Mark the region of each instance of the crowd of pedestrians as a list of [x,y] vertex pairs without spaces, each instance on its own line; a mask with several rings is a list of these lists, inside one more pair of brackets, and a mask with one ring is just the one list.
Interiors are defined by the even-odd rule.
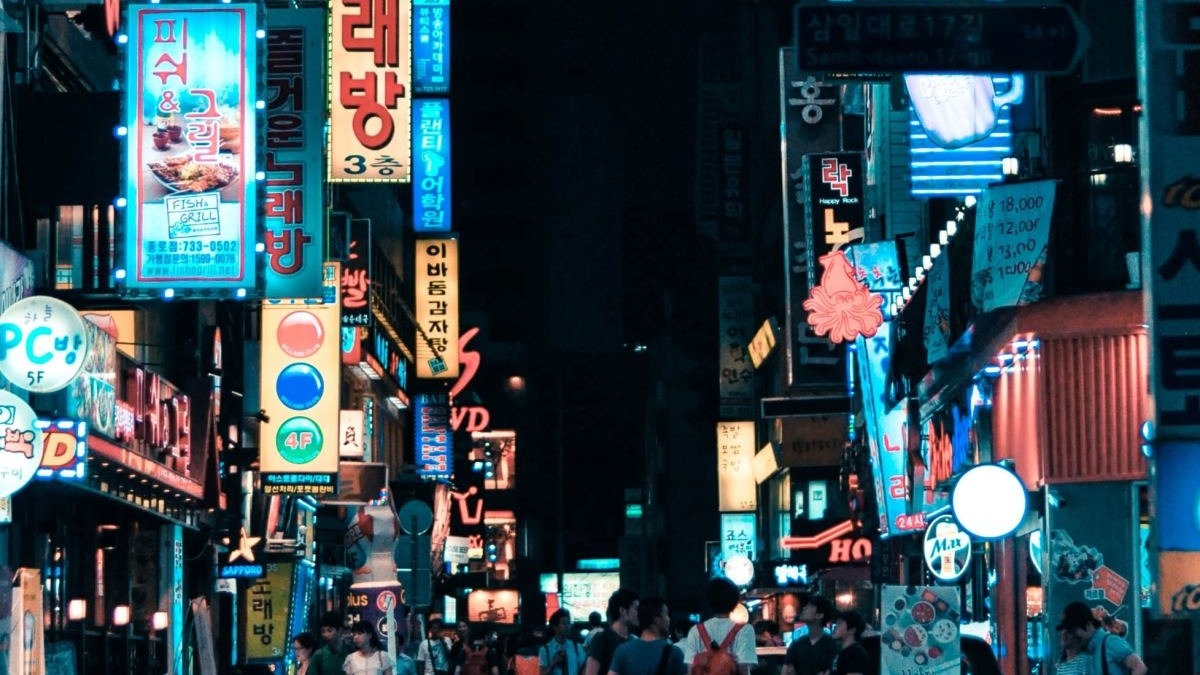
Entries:
[[[740,602],[739,589],[726,578],[713,578],[705,590],[711,616],[697,625],[685,620],[673,620],[667,603],[660,597],[641,598],[629,589],[618,589],[609,599],[605,618],[594,612],[588,619],[586,634],[581,640],[574,635],[572,617],[566,609],[555,610],[545,627],[504,635],[459,620],[450,636],[439,617],[431,617],[422,635],[411,635],[408,646],[399,633],[393,661],[370,622],[357,621],[347,629],[341,615],[331,611],[322,616],[318,632],[294,636],[294,675],[753,675],[759,674],[756,646],[782,646],[777,623],[760,621],[750,627],[730,617]],[[808,628],[806,635],[790,642],[782,675],[875,675],[868,654],[858,642],[866,626],[862,616],[855,612],[836,613],[828,600],[816,594],[806,599],[797,619]]]

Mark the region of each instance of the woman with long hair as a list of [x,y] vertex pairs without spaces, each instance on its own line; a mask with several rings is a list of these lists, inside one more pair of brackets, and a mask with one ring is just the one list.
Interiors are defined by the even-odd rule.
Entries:
[[395,675],[395,665],[390,657],[382,649],[382,645],[371,623],[360,619],[351,626],[351,633],[356,650],[347,657],[343,665],[343,670],[346,675]]

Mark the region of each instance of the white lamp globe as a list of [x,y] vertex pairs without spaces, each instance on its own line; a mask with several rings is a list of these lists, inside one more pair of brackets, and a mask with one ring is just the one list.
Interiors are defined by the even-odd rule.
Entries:
[[956,481],[951,494],[952,513],[962,528],[976,538],[988,540],[1001,539],[1011,535],[1023,522],[1028,506],[1028,496],[1023,482],[1012,470],[997,464],[983,464],[970,468]]

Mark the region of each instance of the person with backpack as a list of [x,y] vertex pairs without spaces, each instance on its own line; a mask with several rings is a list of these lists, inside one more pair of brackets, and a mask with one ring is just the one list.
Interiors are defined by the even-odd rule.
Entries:
[[583,670],[586,659],[586,654],[580,645],[570,638],[571,618],[568,610],[560,608],[553,613],[549,620],[549,627],[553,634],[550,640],[539,649],[539,663],[540,675],[579,675]]
[[639,601],[637,593],[629,589],[619,588],[611,594],[607,604],[606,613],[610,624],[594,639],[589,644],[585,669],[585,675],[607,675],[612,661],[612,656],[619,645],[636,638],[631,634],[637,627]]
[[441,618],[435,617],[430,619],[428,626],[427,637],[419,643],[416,658],[421,675],[451,675],[450,659],[449,655],[451,646],[449,639],[442,634],[443,622]]
[[750,675],[751,668],[758,664],[754,632],[743,624],[735,622],[729,617],[740,601],[740,594],[736,585],[726,577],[715,577],[709,581],[706,590],[706,600],[715,616],[698,624],[691,629],[682,644],[685,660],[689,667],[689,675]]
[[461,640],[460,658],[457,662],[456,675],[500,675],[500,662],[499,653],[489,645],[485,635],[475,631],[469,631],[467,636]]
[[670,622],[669,609],[662,598],[649,598],[639,602],[638,623],[641,629],[640,640],[632,640],[621,645],[616,649],[607,675],[686,675],[682,649],[669,642]]
[[1101,622],[1086,603],[1078,601],[1069,603],[1063,610],[1062,618],[1057,627],[1058,631],[1063,631],[1071,638],[1077,641],[1090,656],[1091,666],[1090,675],[1146,675],[1147,667],[1141,658],[1124,638],[1110,633],[1101,626]]

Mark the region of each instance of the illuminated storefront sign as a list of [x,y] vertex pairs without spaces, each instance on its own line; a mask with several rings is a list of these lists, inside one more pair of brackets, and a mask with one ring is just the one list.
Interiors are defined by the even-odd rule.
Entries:
[[33,262],[3,242],[0,242],[0,314],[13,304],[29,295],[33,291],[35,284]]
[[345,459],[353,459],[362,460],[364,456],[364,414],[362,410],[339,410],[339,457]]
[[257,7],[233,3],[219,6],[194,4],[128,6],[130,34],[125,56],[124,121],[128,134],[125,144],[125,215],[119,239],[125,275],[123,290],[128,296],[170,291],[172,296],[254,295],[257,281],[255,251],[258,234],[258,196],[256,127],[256,73],[260,73]]
[[911,194],[916,197],[957,196],[979,193],[990,184],[1003,180],[1002,160],[1012,155],[1011,106],[1022,103],[1024,95],[1024,75],[920,74],[904,76],[906,87],[911,102],[910,127],[911,175]]
[[34,477],[42,458],[43,434],[37,424],[36,413],[24,400],[5,390],[0,390],[0,454],[0,498],[7,498],[15,493]]
[[339,331],[336,264],[327,264],[326,284],[327,296],[325,303],[285,300],[264,302],[262,309],[261,405],[269,421],[263,421],[260,440],[261,466],[264,493],[280,493],[330,495],[335,494],[338,465],[338,442],[326,435],[338,428],[339,412]]
[[248,659],[277,659],[285,655],[291,647],[292,636],[288,633],[291,608],[293,577],[295,562],[267,563],[265,575],[248,587],[242,595],[242,611],[245,618],[245,631],[242,637]]
[[751,421],[717,422],[717,461],[719,510],[725,512],[754,511],[757,507],[757,484],[754,479],[752,463],[755,452],[755,423]]
[[59,420],[39,420],[35,421],[35,426],[42,430],[43,438],[43,448],[40,465],[35,474],[40,478],[56,477],[65,479],[80,480],[85,477],[87,465],[87,423],[80,421],[67,419]]
[[807,264],[809,289],[818,284],[819,261],[828,254],[864,238],[865,210],[863,199],[863,156],[859,153],[839,153],[835,154],[815,154],[806,156],[804,183],[808,196],[806,203],[807,235]]
[[459,377],[458,348],[459,335],[458,268],[458,255],[457,240],[453,238],[439,239],[418,239],[415,243],[415,313],[417,322],[416,349],[416,370],[418,378],[450,379]]
[[757,514],[753,513],[720,513],[721,549],[722,554],[726,560],[736,556],[744,556],[753,560],[757,557],[757,538],[756,534],[757,520]]
[[452,223],[451,212],[451,175],[450,100],[440,99],[419,99],[413,106],[413,227],[415,232],[450,232]]
[[951,514],[943,514],[933,519],[926,529],[923,548],[925,566],[937,580],[947,582],[956,581],[963,575],[970,560],[971,550],[970,536],[959,527]]
[[330,15],[329,95],[330,107],[329,144],[329,180],[335,182],[408,182],[410,178],[410,132],[411,0],[332,0]]
[[265,165],[266,171],[266,190],[264,242],[265,248],[265,296],[271,298],[315,298],[321,295],[325,229],[322,180],[324,176],[323,155],[326,92],[323,84],[327,18],[324,9],[282,9],[271,9],[267,37]]
[[862,388],[863,411],[866,421],[867,437],[880,521],[879,526],[881,534],[892,535],[925,529],[923,514],[908,515],[907,458],[907,430],[908,412],[904,404],[890,407],[886,390],[888,362],[891,357],[891,331],[886,327],[870,338],[858,337],[856,353],[859,381]]
[[449,91],[450,77],[450,0],[413,0],[413,86],[416,94],[443,94]]
[[855,272],[845,253],[839,250],[828,253],[820,258],[821,265],[824,269],[820,284],[813,287],[810,296],[802,305],[809,312],[806,320],[817,336],[826,336],[832,343],[850,342],[859,336],[872,337],[883,322],[882,306],[883,296],[871,292],[869,288],[855,277]]
[[85,339],[85,322],[74,307],[58,299],[46,296],[33,296],[16,302],[0,315],[0,374],[17,386],[32,392],[43,393],[56,391],[65,387],[73,381],[84,366],[88,345]]
[[451,451],[453,436],[450,426],[450,411],[448,394],[443,393],[417,393],[414,398],[414,411],[416,466],[417,474],[424,477],[439,478],[448,478],[453,472]]

